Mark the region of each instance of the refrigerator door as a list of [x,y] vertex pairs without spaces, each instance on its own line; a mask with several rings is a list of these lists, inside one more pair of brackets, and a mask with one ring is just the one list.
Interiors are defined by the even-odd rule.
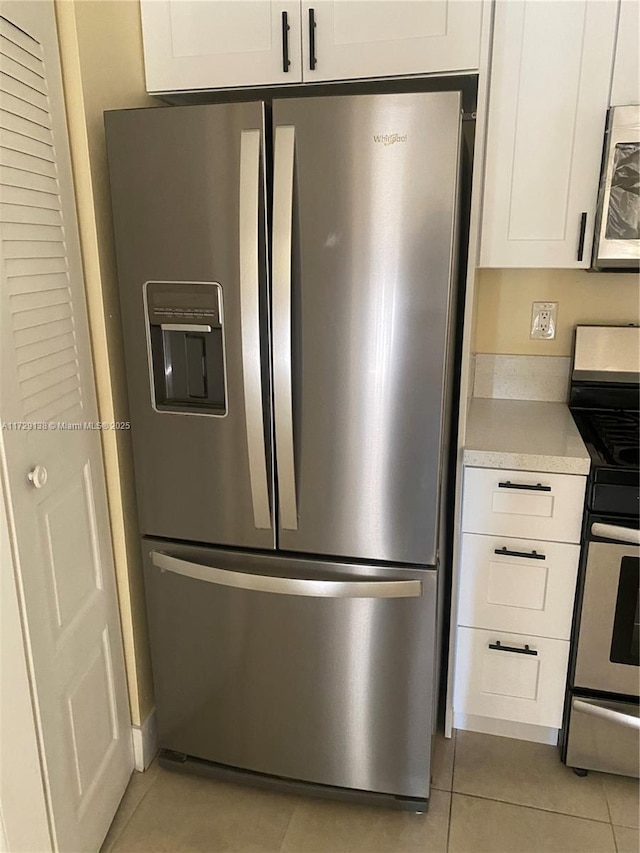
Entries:
[[274,104],[273,311],[274,406],[279,503],[278,547],[291,551],[407,563],[434,564],[443,460],[448,341],[451,330],[461,118],[461,104],[458,92],[277,100]]
[[264,104],[242,104],[119,111],[105,114],[128,387],[140,520],[143,533],[236,546],[273,548],[275,536],[271,517],[272,471],[264,168]]
[[257,553],[210,549],[143,539],[145,580],[160,747],[263,774],[352,789],[426,799],[429,790],[433,695],[437,571],[411,570],[322,562]]

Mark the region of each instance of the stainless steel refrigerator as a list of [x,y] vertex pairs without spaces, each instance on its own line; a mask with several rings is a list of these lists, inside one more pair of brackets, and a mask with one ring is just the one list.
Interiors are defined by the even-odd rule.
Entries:
[[435,716],[444,517],[443,506],[449,425],[461,122],[459,92],[295,98],[262,102],[140,109],[105,114],[123,328],[159,737],[166,764],[291,787],[304,783],[319,793],[376,799],[421,810],[429,797],[431,739]]

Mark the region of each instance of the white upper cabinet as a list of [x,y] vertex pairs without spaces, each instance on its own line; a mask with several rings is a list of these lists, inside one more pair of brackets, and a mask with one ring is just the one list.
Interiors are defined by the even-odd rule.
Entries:
[[498,0],[496,6],[490,89],[480,260],[480,267],[508,267],[585,268],[589,266],[602,150],[611,79],[618,10],[618,3],[589,0]]
[[141,0],[141,6],[147,89],[151,93],[302,82],[300,7],[298,0],[277,2],[263,0]]
[[310,0],[302,3],[303,54],[303,79],[308,82],[448,72],[478,69],[481,23],[483,5],[481,0]]
[[620,15],[616,48],[611,98],[611,106],[640,104],[640,0],[621,0]]
[[489,0],[321,0],[317,2],[250,0],[141,0],[147,91],[155,93],[364,78],[474,70],[478,68],[482,12]]

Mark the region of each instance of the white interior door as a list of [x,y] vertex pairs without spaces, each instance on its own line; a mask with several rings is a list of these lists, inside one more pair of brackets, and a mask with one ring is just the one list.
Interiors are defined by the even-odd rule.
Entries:
[[73,192],[53,4],[52,0],[14,0],[4,4],[0,21],[0,403],[5,474],[17,581],[31,673],[44,783],[55,849],[66,851],[98,850],[133,769],[131,734],[99,431],[76,427],[98,421]]

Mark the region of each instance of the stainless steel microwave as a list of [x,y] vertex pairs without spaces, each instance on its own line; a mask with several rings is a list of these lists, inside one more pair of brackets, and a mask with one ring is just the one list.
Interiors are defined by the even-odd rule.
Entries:
[[640,269],[640,105],[612,107],[609,111],[599,192],[592,262],[592,268],[598,270],[636,271]]

